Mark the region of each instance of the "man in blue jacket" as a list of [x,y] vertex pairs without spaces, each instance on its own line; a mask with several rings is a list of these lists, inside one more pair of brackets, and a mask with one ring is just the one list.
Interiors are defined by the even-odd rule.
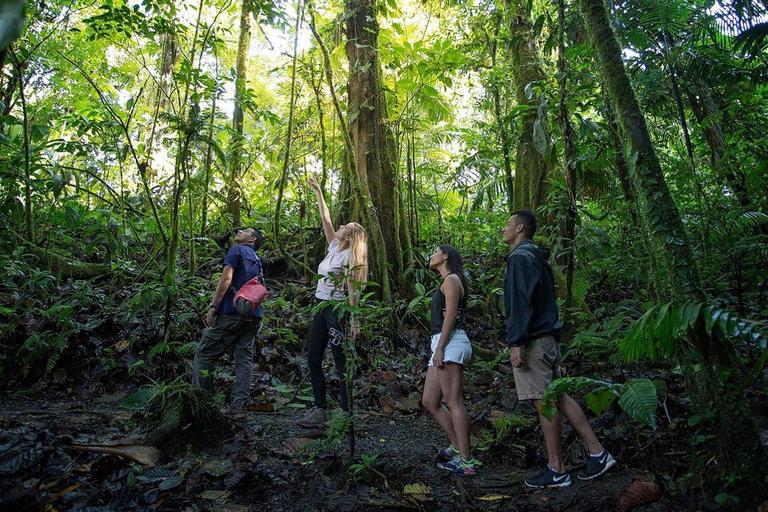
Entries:
[[[537,410],[541,408],[541,399],[549,382],[560,377],[560,351],[557,340],[563,325],[559,322],[556,302],[554,280],[549,259],[549,250],[539,248],[532,240],[537,228],[537,218],[531,210],[518,210],[512,214],[503,232],[503,241],[511,247],[507,262],[504,284],[504,296],[507,333],[506,344],[511,347],[510,359],[519,400],[533,400]],[[524,481],[529,487],[567,487],[572,481],[565,470],[561,443],[561,412],[584,440],[590,452],[587,468],[578,474],[579,479],[590,480],[609,470],[616,462],[598,441],[580,406],[568,394],[561,394],[556,401],[558,411],[550,421],[539,413],[539,418],[546,445],[549,463],[542,473]]]
[[261,262],[256,253],[262,242],[262,234],[254,228],[236,229],[235,244],[229,250],[225,259],[223,269],[205,318],[206,328],[196,350],[193,371],[193,384],[209,392],[213,391],[213,373],[216,361],[226,350],[234,349],[235,383],[232,390],[229,414],[240,416],[246,412],[250,396],[250,389],[253,373],[253,348],[255,336],[260,329],[262,321],[262,311],[259,305],[250,316],[244,316],[235,311],[233,301],[236,291],[252,278],[259,276],[263,282]]

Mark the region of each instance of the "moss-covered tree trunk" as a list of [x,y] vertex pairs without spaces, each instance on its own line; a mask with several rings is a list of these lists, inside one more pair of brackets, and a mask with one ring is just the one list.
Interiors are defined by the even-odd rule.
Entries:
[[226,212],[230,217],[233,226],[240,226],[240,180],[245,139],[243,135],[244,113],[243,107],[247,90],[247,60],[250,43],[250,12],[248,0],[242,0],[240,23],[240,31],[236,59],[236,72],[234,108],[232,124],[233,136],[230,142],[229,152],[230,154]]
[[607,11],[602,0],[579,0],[601,69],[605,89],[616,110],[617,118],[628,138],[635,164],[629,168],[637,191],[640,211],[653,236],[654,248],[662,258],[668,278],[670,296],[675,298],[699,300],[703,299],[697,268],[679,212],[672,198],[648,131],[644,116],[641,110],[623,64],[620,47],[611,27]]
[[543,154],[536,147],[535,137],[539,139],[539,149],[550,146],[546,118],[539,109],[540,101],[536,94],[526,94],[526,88],[531,84],[544,81],[546,77],[541,64],[542,60],[538,45],[534,36],[533,26],[526,2],[522,0],[513,0],[508,9],[511,42],[510,55],[512,63],[516,97],[518,105],[527,105],[533,108],[521,114],[519,120],[519,136],[515,162],[514,209],[524,208],[535,209],[545,202],[550,187],[546,181],[552,171],[552,165],[546,161]]
[[[373,250],[384,250],[394,288],[407,292],[410,287],[412,272],[404,272],[413,266],[410,236],[405,219],[403,203],[398,184],[398,159],[394,135],[388,123],[387,105],[380,76],[381,70],[378,54],[378,42],[379,26],[377,21],[375,3],[364,0],[348,0],[346,4],[347,34],[346,51],[349,62],[348,99],[348,114],[350,134],[353,142],[358,175],[368,186],[374,206],[377,211],[385,246]],[[353,212],[360,208],[353,205],[361,199],[352,196]]]
[[488,88],[493,99],[494,113],[504,165],[505,181],[509,211],[512,212],[514,208],[514,180],[510,152],[511,140],[502,106],[501,85],[504,79],[504,72],[499,66],[498,55],[500,39],[499,34],[504,17],[502,12],[496,12],[494,18],[494,28],[493,37],[489,38],[489,46],[488,50],[490,54],[492,70],[489,80]]
[[293,139],[294,116],[296,103],[297,54],[298,52],[298,42],[303,16],[303,2],[298,2],[297,10],[292,58],[291,75],[291,84],[289,102],[289,114],[286,135],[285,148],[282,168],[278,190],[278,195],[276,200],[273,220],[275,241],[278,248],[284,253],[284,248],[281,241],[280,234],[280,222],[282,211],[282,204],[285,187],[287,183],[288,171],[291,159],[291,151]]
[[576,135],[570,117],[568,104],[567,69],[565,37],[566,25],[566,9],[564,0],[558,0],[558,54],[557,65],[560,84],[559,120],[563,131],[564,149],[564,162],[563,171],[566,183],[566,215],[563,239],[566,272],[566,290],[564,308],[564,325],[566,333],[564,337],[570,340],[573,330],[570,320],[571,308],[573,298],[573,284],[575,268],[575,231],[577,210],[576,205],[576,190],[578,173],[580,165],[577,158]]
[[310,28],[323,56],[323,67],[333,106],[337,118],[344,143],[344,154],[342,190],[347,190],[344,197],[355,203],[356,211],[346,208],[355,218],[359,218],[368,231],[369,247],[368,261],[370,277],[379,284],[378,294],[381,299],[387,302],[391,297],[390,283],[387,270],[384,235],[379,220],[380,216],[373,204],[367,180],[362,179],[357,170],[356,154],[349,127],[343,114],[341,104],[336,92],[329,52],[315,25],[314,8],[312,2],[307,2],[307,9]]
[[[645,120],[623,64],[621,50],[612,28],[604,0],[580,0],[580,5],[600,65],[605,88],[610,99],[616,107],[619,121],[629,140],[634,163],[631,167],[631,177],[635,188],[642,220],[652,237],[654,248],[663,262],[669,285],[664,295],[673,299],[696,302],[704,300],[696,264],[684,228],[680,214],[671,196],[649,134]],[[703,413],[712,412],[715,417],[712,431],[716,437],[712,452],[722,476],[741,477],[761,481],[768,466],[768,458],[759,436],[744,393],[739,386],[740,379],[737,365],[728,356],[727,352],[701,328],[692,338],[694,361],[705,364],[698,372],[684,354],[681,359],[687,370],[687,386],[693,397],[695,411]]]

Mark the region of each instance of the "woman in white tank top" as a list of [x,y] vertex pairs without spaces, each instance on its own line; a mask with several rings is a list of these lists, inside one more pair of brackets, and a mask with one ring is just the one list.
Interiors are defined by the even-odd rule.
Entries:
[[[319,308],[313,316],[310,328],[308,348],[308,361],[314,398],[314,406],[298,424],[307,428],[322,428],[327,421],[326,382],[322,367],[323,354],[330,343],[341,386],[339,405],[343,411],[350,412],[351,401],[347,394],[346,361],[343,346],[346,318],[339,319],[332,301],[349,301],[350,305],[357,306],[362,284],[366,281],[367,269],[367,235],[365,230],[360,224],[354,223],[342,225],[335,231],[322,191],[314,178],[310,178],[309,183],[316,193],[324,234],[329,245],[327,254],[318,267],[318,273],[321,277],[317,282],[315,296],[317,302],[329,301]],[[351,333],[354,340],[359,333],[359,325],[357,319],[351,318]]]

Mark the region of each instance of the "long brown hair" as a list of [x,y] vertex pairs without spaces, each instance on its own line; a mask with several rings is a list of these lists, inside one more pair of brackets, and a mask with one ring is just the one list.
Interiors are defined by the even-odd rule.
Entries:
[[464,293],[462,298],[460,301],[460,306],[462,310],[465,310],[469,293],[468,286],[461,256],[457,249],[453,245],[447,244],[444,244],[437,246],[443,253],[447,255],[446,268],[452,273],[456,274],[460,278]]

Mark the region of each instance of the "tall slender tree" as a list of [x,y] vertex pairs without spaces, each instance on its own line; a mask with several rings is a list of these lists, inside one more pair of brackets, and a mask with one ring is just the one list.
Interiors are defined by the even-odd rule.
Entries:
[[245,139],[243,135],[244,113],[244,108],[247,96],[247,73],[248,51],[250,46],[251,30],[251,19],[250,0],[241,0],[240,30],[236,58],[236,73],[234,109],[232,123],[233,134],[229,148],[229,169],[226,212],[230,217],[233,226],[238,226],[240,222],[240,205],[241,189],[240,182],[242,170],[242,156],[245,144]]
[[[603,0],[580,0],[580,5],[601,69],[604,85],[611,101],[615,105],[618,119],[629,141],[633,162],[630,169],[638,200],[641,219],[653,242],[653,250],[658,252],[666,273],[668,286],[663,292],[666,297],[683,301],[702,302],[705,298],[700,284],[697,266],[678,209],[672,198],[650,137],[645,118],[623,64],[621,49],[612,28],[608,12]],[[748,476],[763,475],[768,467],[768,457],[758,435],[748,402],[736,379],[736,366],[729,352],[701,326],[697,326],[691,337],[694,360],[704,364],[706,369],[697,372],[683,353],[681,362],[688,368],[688,386],[700,411],[714,413],[717,444],[715,456],[723,469],[739,474],[746,468]]]
[[514,209],[524,208],[535,209],[545,202],[549,188],[547,180],[552,171],[552,164],[544,157],[551,148],[545,109],[534,92],[536,83],[544,83],[546,76],[542,67],[542,59],[534,32],[527,0],[512,0],[507,9],[511,42],[510,49],[510,57],[512,62],[517,104],[532,107],[523,111],[520,117],[519,139],[517,144],[514,201]]
[[[346,53],[349,61],[348,102],[349,129],[354,146],[355,158],[360,179],[368,183],[374,207],[377,211],[385,246],[376,250],[384,250],[393,282],[399,287],[408,287],[412,273],[405,271],[413,266],[410,236],[404,216],[403,203],[398,184],[398,160],[394,135],[388,123],[387,105],[381,78],[381,65],[379,60],[378,41],[379,27],[377,19],[377,3],[366,0],[346,0]],[[352,197],[353,203],[362,199]],[[359,205],[352,210],[360,209]]]

